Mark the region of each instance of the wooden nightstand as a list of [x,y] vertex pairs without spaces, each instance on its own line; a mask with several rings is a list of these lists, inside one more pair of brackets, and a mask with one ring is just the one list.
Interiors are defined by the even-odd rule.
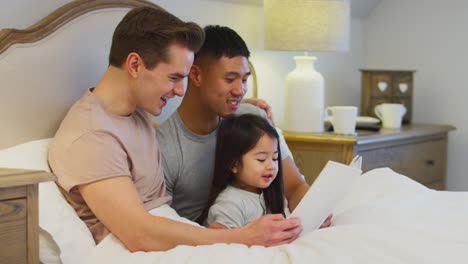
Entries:
[[448,132],[455,129],[452,125],[414,125],[405,125],[400,129],[382,129],[378,132],[358,130],[356,136],[343,136],[334,134],[330,132],[305,134],[284,132],[284,136],[293,155],[296,164],[301,172],[306,177],[307,183],[312,184],[329,159],[330,160],[348,164],[357,153],[363,157],[362,172],[381,167],[389,167],[393,170],[409,177],[431,188],[441,190],[445,189],[447,152],[447,138]]
[[1,263],[39,263],[38,220],[38,183],[57,179],[53,174],[42,171],[4,168],[0,168],[0,257]]

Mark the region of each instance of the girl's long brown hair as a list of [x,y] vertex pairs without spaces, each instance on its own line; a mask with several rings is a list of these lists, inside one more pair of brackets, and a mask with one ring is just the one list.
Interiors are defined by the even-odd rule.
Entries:
[[255,147],[258,141],[263,135],[267,135],[277,140],[278,144],[278,172],[276,177],[268,188],[262,189],[264,196],[266,208],[264,213],[280,213],[284,215],[284,200],[283,181],[281,161],[281,154],[279,146],[279,136],[275,128],[270,125],[267,120],[257,115],[249,114],[227,116],[220,125],[217,136],[215,161],[213,181],[207,205],[200,216],[196,221],[202,225],[208,216],[209,209],[214,203],[221,192],[230,184],[235,180],[235,174],[231,171],[236,163],[241,165],[242,156]]

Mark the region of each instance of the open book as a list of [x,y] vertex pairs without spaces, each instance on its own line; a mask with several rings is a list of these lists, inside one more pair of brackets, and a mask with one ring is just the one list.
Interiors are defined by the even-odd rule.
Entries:
[[362,173],[361,168],[362,159],[358,154],[349,165],[350,166],[332,161],[328,161],[328,162],[314,182],[290,216],[288,217],[300,217],[304,229],[302,234],[318,229],[320,226],[330,214],[336,206],[345,196],[350,189],[353,182]]

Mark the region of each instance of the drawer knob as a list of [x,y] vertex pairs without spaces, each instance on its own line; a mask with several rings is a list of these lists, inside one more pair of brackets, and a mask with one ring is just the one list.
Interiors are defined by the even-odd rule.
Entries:
[[435,161],[433,160],[427,160],[426,163],[427,165],[434,166],[435,165]]

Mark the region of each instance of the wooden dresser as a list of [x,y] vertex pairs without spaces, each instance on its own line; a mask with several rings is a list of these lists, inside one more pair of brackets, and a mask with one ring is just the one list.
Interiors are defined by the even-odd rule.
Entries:
[[357,130],[357,136],[342,136],[330,132],[305,134],[284,132],[284,136],[293,155],[296,164],[301,172],[306,178],[307,182],[311,185],[329,159],[330,160],[348,164],[357,153],[363,157],[362,170],[365,172],[375,168],[388,167],[397,172],[407,176],[431,188],[441,190],[445,189],[447,154],[447,140],[448,132],[456,128],[448,125],[413,125],[403,125],[400,129],[381,129],[377,132],[362,130]]
[[39,263],[38,220],[38,183],[41,182],[55,180],[55,175],[42,171],[4,168],[0,168],[0,263],[35,263]]

